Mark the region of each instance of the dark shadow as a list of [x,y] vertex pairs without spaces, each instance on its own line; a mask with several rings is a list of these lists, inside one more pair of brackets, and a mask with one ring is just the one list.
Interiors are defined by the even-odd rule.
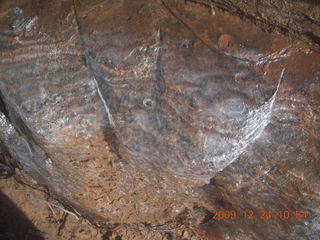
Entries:
[[0,189],[0,240],[40,240],[44,239],[39,232],[32,223],[7,196],[3,194]]
[[[113,240],[112,236],[113,232],[112,231],[108,231],[104,234],[103,239],[104,240],[110,240],[112,238]],[[119,236],[117,236],[116,235],[115,240],[121,240],[123,239]]]
[[108,144],[112,153],[113,153],[120,159],[122,158],[120,153],[119,146],[120,146],[119,142],[118,137],[117,137],[114,129],[108,126],[104,126],[106,127],[103,127],[104,139]]

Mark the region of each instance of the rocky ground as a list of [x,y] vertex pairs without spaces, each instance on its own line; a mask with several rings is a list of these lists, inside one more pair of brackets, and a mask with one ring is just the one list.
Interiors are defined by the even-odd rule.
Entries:
[[60,203],[52,199],[40,189],[35,189],[30,186],[19,183],[14,180],[14,178],[8,179],[1,179],[0,184],[0,225],[0,240],[23,239],[27,240],[46,239],[56,240],[61,239],[85,239],[89,240],[94,239],[103,239],[103,233],[84,219],[71,215],[62,207]]
[[[177,222],[170,225],[154,227],[139,224],[132,228],[132,226],[122,226],[111,231],[92,224],[85,219],[76,215],[66,208],[58,201],[49,196],[43,189],[35,184],[25,175],[22,181],[21,174],[18,182],[14,178],[4,179],[0,179],[0,240],[40,240],[44,239],[49,240],[70,240],[74,239],[89,240],[138,240],[142,239],[167,240],[173,239],[180,240],[185,240],[208,239],[204,232],[185,227],[182,223]],[[220,239],[213,237],[209,239]]]

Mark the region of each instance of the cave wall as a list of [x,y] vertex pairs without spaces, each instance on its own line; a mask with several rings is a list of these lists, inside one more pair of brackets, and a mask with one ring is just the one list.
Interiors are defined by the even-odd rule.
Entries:
[[[286,239],[312,237],[319,234],[319,220],[316,216],[319,209],[319,97],[320,57],[316,51],[317,37],[310,37],[307,32],[319,37],[317,21],[319,12],[317,4],[262,1],[217,1],[197,3],[186,1],[35,1],[2,1],[0,11],[0,52],[1,144],[4,154],[2,162],[25,171],[37,182],[58,198],[76,214],[89,218],[95,223],[112,229],[122,226],[135,226],[142,223],[156,231],[158,225],[166,225],[173,231],[183,226],[226,238],[247,239]],[[257,214],[264,210],[271,210],[275,217],[267,220],[225,219],[218,222],[212,219],[214,209],[243,211],[252,210]],[[305,219],[282,219],[276,216],[281,209],[292,211],[308,211],[309,217]],[[304,39],[308,45],[304,45],[289,38],[265,31],[271,26],[288,36],[294,37],[305,31],[298,39]],[[303,12],[311,19],[301,18],[301,14],[290,14],[296,9]],[[246,22],[236,16],[245,14]]]
[[259,0],[248,1],[236,0],[190,0],[186,1],[205,6],[211,10],[217,8],[237,15],[260,26],[264,31],[273,32],[277,32],[286,35],[294,41],[299,40],[307,43],[314,48],[319,50],[320,40],[320,1],[316,0],[297,0],[291,1],[283,0],[279,1]]

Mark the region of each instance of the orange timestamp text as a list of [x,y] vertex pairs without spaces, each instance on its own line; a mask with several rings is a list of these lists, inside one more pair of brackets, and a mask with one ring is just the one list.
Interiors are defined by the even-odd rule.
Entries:
[[277,217],[285,220],[292,219],[307,219],[308,217],[308,211],[297,211],[281,210],[274,212],[269,211],[271,210],[263,210],[259,211],[247,210],[243,211],[227,210],[213,210],[213,215],[212,219],[216,220],[237,219],[257,219],[266,220],[274,218],[272,217]]

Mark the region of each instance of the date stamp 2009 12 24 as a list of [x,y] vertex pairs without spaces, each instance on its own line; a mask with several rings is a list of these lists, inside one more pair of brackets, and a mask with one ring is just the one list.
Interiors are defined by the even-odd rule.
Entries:
[[298,211],[280,210],[276,212],[272,212],[268,210],[262,210],[258,212],[251,210],[247,210],[240,212],[238,212],[234,210],[213,210],[213,215],[212,219],[216,220],[237,219],[250,219],[248,220],[257,219],[266,220],[271,219],[274,217],[278,217],[281,219],[287,220],[292,219],[300,219],[300,220],[309,218],[308,217],[308,211]]

